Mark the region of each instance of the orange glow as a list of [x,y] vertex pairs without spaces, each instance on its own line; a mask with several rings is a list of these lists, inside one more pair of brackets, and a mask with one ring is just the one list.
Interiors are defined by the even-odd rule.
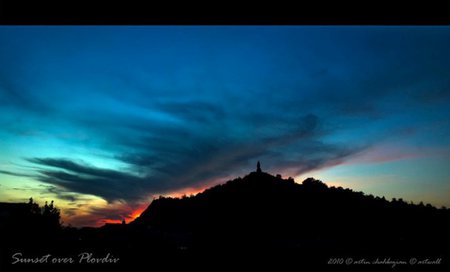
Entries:
[[[128,213],[124,219],[125,219],[126,223],[132,222],[133,221],[140,216],[143,211],[147,208],[148,204],[146,204],[139,206],[139,207],[130,213]],[[98,221],[96,225],[101,226],[104,224],[121,224],[122,222],[122,220],[116,219],[103,219]]]
[[166,196],[176,198],[180,198],[184,196],[184,195],[188,196],[192,195],[196,195],[196,194],[201,192],[205,190],[207,187],[203,188],[190,188],[186,190],[183,190],[166,194]]
[[130,222],[134,220],[140,216],[142,212],[144,212],[147,207],[147,203],[145,206],[142,206],[137,209],[131,213],[132,214],[128,217]]
[[206,181],[201,185],[197,187],[193,187],[187,188],[181,190],[168,193],[163,196],[175,198],[180,198],[186,195],[186,196],[195,195],[202,192],[207,189],[215,185],[220,184],[232,179],[234,177],[230,176],[226,176],[224,177],[212,180]]
[[[108,204],[103,201],[95,203],[99,210],[105,214],[104,216],[92,214],[89,208],[89,205],[82,211],[71,217],[64,218],[64,221],[69,223],[77,227],[83,227],[87,226],[94,227],[101,227],[107,224],[121,224],[123,219],[128,223],[132,222],[142,214],[150,204],[150,201],[133,205],[118,202],[116,203]],[[164,194],[162,195],[166,197],[180,198],[186,195],[186,196],[195,195],[203,191],[208,188],[231,179],[232,177],[227,176],[220,179],[211,180],[204,183],[198,187],[192,187]],[[114,218],[121,218],[119,219],[112,219],[107,217],[114,214]]]
[[105,224],[119,224],[123,222],[120,220],[107,219],[103,219],[101,220],[99,221],[101,222],[98,222],[97,226],[101,226]]

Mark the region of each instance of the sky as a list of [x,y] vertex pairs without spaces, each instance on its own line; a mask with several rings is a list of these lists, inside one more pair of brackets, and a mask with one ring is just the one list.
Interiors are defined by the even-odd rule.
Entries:
[[0,26],[0,202],[25,202],[30,197],[41,203],[52,200],[61,209],[63,222],[75,226],[99,226],[108,222],[131,221],[145,209],[154,197],[188,195],[253,171],[259,159],[264,171],[294,178],[299,183],[311,175],[331,186],[340,186],[373,195],[450,207],[450,43],[450,26],[436,26]]

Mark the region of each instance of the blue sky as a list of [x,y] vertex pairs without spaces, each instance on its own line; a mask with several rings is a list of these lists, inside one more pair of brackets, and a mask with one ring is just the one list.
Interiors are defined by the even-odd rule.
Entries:
[[65,221],[77,225],[91,225],[110,220],[130,219],[155,196],[193,192],[253,170],[256,161],[261,160],[264,171],[296,177],[297,182],[308,176],[314,176],[331,185],[347,187],[370,194],[450,206],[450,173],[448,169],[450,154],[450,27],[338,26],[48,26],[1,26],[0,32],[0,201],[23,201],[31,196],[39,200],[55,199],[63,209]]

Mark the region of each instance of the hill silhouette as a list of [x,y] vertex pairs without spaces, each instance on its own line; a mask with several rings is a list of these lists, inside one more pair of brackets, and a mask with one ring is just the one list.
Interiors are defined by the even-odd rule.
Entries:
[[[279,175],[275,176],[264,172],[259,168],[247,175],[210,188],[194,196],[178,198],[161,197],[154,199],[146,210],[134,221],[128,224],[108,224],[100,228],[81,228],[60,227],[40,235],[35,231],[30,231],[33,235],[22,235],[35,227],[21,220],[22,228],[1,229],[3,244],[0,261],[2,272],[22,267],[28,271],[33,268],[33,264],[22,264],[13,266],[8,263],[13,253],[23,251],[30,255],[49,254],[75,256],[82,252],[91,252],[96,256],[110,255],[121,259],[117,264],[106,263],[88,266],[101,270],[140,268],[147,265],[156,268],[199,269],[212,270],[227,268],[257,269],[271,267],[279,271],[291,271],[303,267],[337,267],[329,262],[339,262],[350,258],[355,261],[363,259],[367,261],[382,260],[439,260],[439,266],[405,266],[406,269],[423,268],[429,271],[438,269],[444,271],[449,267],[450,245],[450,210],[444,208],[438,209],[430,205],[405,203],[402,199],[388,201],[383,197],[376,197],[348,189],[331,187],[311,177],[298,184],[292,178],[284,179]],[[88,264],[76,264],[40,265],[40,268],[61,270],[73,269],[77,271]],[[342,264],[339,268],[351,268]],[[388,263],[384,267],[392,267]]]
[[448,233],[450,218],[450,211],[444,208],[438,209],[430,205],[405,203],[402,199],[387,201],[384,197],[380,198],[347,189],[331,187],[320,181],[310,177],[298,185],[293,179],[284,179],[259,171],[251,173],[243,178],[238,178],[221,185],[214,186],[195,196],[179,198],[156,198],[147,209],[130,225],[135,228],[142,228],[146,227],[173,235],[175,241],[183,248],[212,248],[221,249],[238,245],[240,249],[310,249],[351,250],[355,248],[368,251],[378,248],[384,248],[388,243],[391,250],[402,249],[439,248],[437,241],[450,242]]

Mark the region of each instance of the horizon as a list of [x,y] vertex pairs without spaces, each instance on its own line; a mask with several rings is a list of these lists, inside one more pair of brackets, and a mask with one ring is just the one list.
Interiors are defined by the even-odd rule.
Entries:
[[[179,199],[194,197],[199,194],[203,193],[207,190],[217,186],[226,184],[231,181],[238,179],[244,179],[251,174],[258,173],[256,168],[255,171],[251,171],[242,177],[240,176],[235,177],[224,182],[213,185],[211,187],[203,188],[199,191],[192,191],[188,193],[185,192],[172,194],[155,196],[144,208],[140,208],[134,211],[132,215],[128,218],[132,221],[126,221],[125,218],[121,220],[107,220],[103,221],[101,225],[89,226],[74,226],[78,228],[87,227],[101,227],[107,224],[122,224],[124,219],[127,225],[128,224],[136,219],[150,206],[153,201],[162,197],[166,198]],[[261,173],[267,174],[273,177],[280,178],[284,181],[291,180],[298,185],[303,185],[304,180],[313,179],[320,182],[324,184],[329,188],[341,188],[345,190],[349,189],[350,190],[357,193],[363,193],[364,196],[368,196],[371,195],[376,198],[385,198],[385,196],[374,195],[370,194],[360,191],[356,191],[350,188],[340,186],[328,185],[326,181],[324,181],[310,177],[305,178],[302,182],[299,182],[293,178],[284,176],[279,173],[276,174],[263,171]],[[393,197],[395,198],[385,200],[392,203],[393,199],[400,200],[408,204],[412,204],[417,205],[421,204],[425,205],[429,204],[422,201],[415,203],[401,197],[397,198]],[[441,208],[449,208],[445,206],[440,207],[432,206],[438,209]],[[37,202],[31,197],[33,199],[33,203],[42,204]],[[54,208],[59,208],[56,204]],[[50,201],[45,201],[46,203]]]
[[[98,228],[104,226],[108,224],[123,224],[124,220],[127,224],[137,219],[144,211],[148,209],[153,201],[162,197],[176,199],[182,199],[185,197],[194,197],[205,192],[206,190],[210,189],[219,185],[223,185],[227,183],[236,179],[244,179],[251,174],[258,173],[257,169],[253,171],[248,172],[245,176],[241,177],[239,176],[211,186],[206,188],[203,188],[199,191],[190,191],[177,193],[173,194],[154,196],[152,200],[145,206],[140,207],[132,212],[130,216],[126,218],[111,220],[105,220],[97,222],[95,225],[87,225],[75,226],[61,222],[62,226],[79,228],[90,227]],[[279,177],[285,181],[292,179],[295,183],[299,185],[303,185],[303,182],[308,179],[313,179],[323,183],[329,188],[334,188],[338,189],[351,190],[352,192],[361,193],[365,196],[369,196],[370,195],[376,198],[384,199],[389,202],[392,202],[394,199],[402,201],[407,204],[422,205],[430,205],[430,203],[425,203],[422,201],[415,203],[407,199],[393,197],[392,199],[388,199],[384,196],[368,194],[364,192],[360,191],[356,191],[351,188],[344,187],[340,186],[328,185],[326,181],[324,181],[310,177],[305,178],[301,183],[289,176],[289,177],[284,176],[279,173],[276,174],[263,171],[261,173],[267,174],[273,177]],[[35,201],[35,199],[31,197],[33,199],[33,203],[37,203],[40,207],[42,204]],[[435,208],[449,208],[445,206],[439,207],[431,205]],[[59,209],[58,205],[55,205],[55,208]],[[45,203],[49,202],[45,199]],[[24,204],[27,202],[23,202]],[[61,211],[62,213],[65,211]]]
[[62,211],[62,221],[73,226],[98,226],[110,222],[131,221],[146,208],[154,197],[198,193],[207,188],[244,174],[260,160],[264,171],[301,181],[311,176],[330,186],[348,188],[377,196],[450,207],[450,55],[450,26],[120,26],[0,26],[0,159],[0,202],[26,202],[31,196],[38,202],[53,200]]

